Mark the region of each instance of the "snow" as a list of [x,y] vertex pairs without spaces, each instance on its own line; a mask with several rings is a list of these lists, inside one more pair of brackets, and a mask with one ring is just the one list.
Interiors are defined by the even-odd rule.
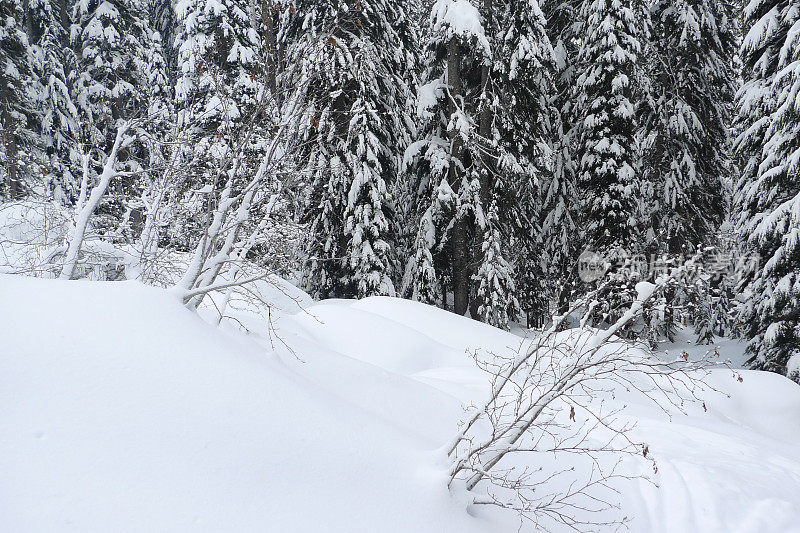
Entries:
[[[5,331],[0,366],[0,509],[5,529],[20,531],[187,531],[316,531],[323,523],[328,531],[365,531],[382,522],[397,531],[434,529],[481,530],[447,493],[430,450],[440,435],[410,433],[390,420],[339,395],[339,387],[353,387],[355,380],[338,386],[337,380],[358,378],[377,394],[399,393],[393,399],[415,399],[417,404],[440,404],[443,395],[348,359],[332,365],[333,351],[304,349],[305,365],[267,352],[252,339],[211,328],[165,292],[128,282],[110,284],[1,277],[2,299],[19,303],[0,309]],[[314,373],[328,366],[330,391],[313,385]],[[300,366],[310,367],[310,378],[295,370]]]
[[637,301],[644,301],[651,297],[656,287],[653,283],[645,282],[639,282],[635,285],[635,289],[637,293]]
[[431,10],[434,32],[444,28],[448,37],[453,35],[465,38],[475,38],[487,57],[491,57],[491,47],[485,33],[481,16],[477,8],[467,0],[437,0]]
[[[433,307],[388,297],[316,302],[277,277],[258,289],[276,304],[267,322],[264,309],[230,303],[226,321],[217,327],[212,304],[197,314],[187,310],[173,293],[132,282],[60,281],[0,275],[0,402],[0,515],[6,531],[323,531],[514,532],[521,526],[517,517],[500,509],[467,507],[464,493],[446,489],[447,462],[442,447],[455,435],[466,404],[484,401],[490,382],[472,358],[516,354],[524,339]],[[634,457],[625,460],[625,469],[635,475],[651,473],[650,480],[620,481],[618,500],[636,532],[797,532],[800,521],[800,386],[776,374],[746,371],[713,370],[708,382],[726,394],[707,394],[702,404],[686,404],[687,413],[663,412],[635,394],[621,390],[614,400],[637,425],[632,436],[648,443],[659,473],[646,472],[651,463]],[[708,348],[691,344],[692,333],[684,329],[669,354],[697,354]],[[729,340],[718,345],[722,356],[741,363],[741,344]]]
[[[430,111],[437,106],[439,99],[443,96],[446,86],[442,80],[438,78],[430,82],[422,85],[418,89],[416,104],[416,115],[422,119],[430,119],[434,114]],[[414,153],[411,157],[417,154]]]

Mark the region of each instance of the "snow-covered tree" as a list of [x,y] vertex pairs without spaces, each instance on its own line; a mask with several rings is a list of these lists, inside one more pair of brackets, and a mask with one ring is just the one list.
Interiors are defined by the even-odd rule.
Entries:
[[550,100],[552,108],[551,129],[554,133],[548,136],[548,144],[551,150],[551,170],[545,176],[540,188],[541,259],[547,270],[546,282],[549,286],[549,297],[555,300],[560,312],[564,312],[576,285],[576,268],[582,236],[581,213],[577,182],[579,152],[576,138],[579,132],[576,124],[580,117],[576,116],[574,93],[579,64],[578,57],[583,28],[581,2],[576,0],[544,0],[541,5],[548,19],[547,31],[553,47],[557,72],[554,79],[554,90]]
[[2,120],[2,188],[0,195],[15,198],[21,197],[25,189],[24,180],[29,171],[25,168],[34,163],[34,149],[36,142],[34,131],[36,117],[35,108],[34,79],[32,70],[30,45],[23,26],[24,14],[21,0],[0,0],[0,116]]
[[634,80],[637,74],[637,63],[641,48],[637,19],[632,8],[621,0],[589,0],[582,5],[583,35],[579,56],[574,100],[579,160],[578,179],[582,200],[585,243],[611,257],[630,250],[637,237],[636,219],[637,201],[636,157],[634,139],[636,131]]
[[180,0],[176,6],[179,28],[176,38],[180,71],[175,89],[179,124],[191,141],[195,158],[202,160],[203,172],[211,172],[210,168],[227,157],[238,134],[237,128],[242,126],[257,104],[262,83],[255,76],[259,44],[258,36],[251,26],[248,11],[248,2],[241,0]]
[[800,253],[797,236],[800,231],[800,187],[798,162],[800,158],[800,58],[800,11],[794,3],[786,0],[752,0],[744,10],[747,31],[741,48],[745,83],[738,96],[740,128],[742,132],[735,143],[745,159],[737,196],[737,207],[741,210],[740,235],[760,257],[760,265],[744,294],[749,296],[742,317],[750,343],[748,349],[755,367],[787,374],[791,359],[800,357]]
[[[475,229],[484,227],[484,200],[491,197],[487,186],[489,173],[487,153],[491,148],[491,138],[480,134],[491,130],[491,92],[486,82],[491,65],[492,51],[480,11],[467,0],[439,0],[433,4],[429,21],[425,81],[418,91],[417,112],[420,123],[418,137],[406,155],[409,160],[413,160],[417,182],[415,188],[420,237],[416,239],[415,246],[425,246],[434,257],[438,282],[443,288],[442,304],[447,305],[446,293],[452,291],[454,313],[465,314],[468,310],[473,286]],[[422,280],[416,277],[427,271],[415,267],[412,262],[412,271],[407,273],[407,281],[419,293]],[[420,238],[431,234],[430,221],[436,224],[435,238]],[[418,258],[422,252],[414,248],[411,255]],[[430,287],[423,292],[432,293],[434,288]],[[488,129],[485,122],[487,115],[490,121]]]
[[413,5],[382,0],[363,0],[355,2],[297,0],[281,34],[285,42],[290,85],[298,88],[294,97],[306,107],[300,134],[307,138],[309,170],[312,180],[307,218],[310,226],[306,285],[318,297],[386,295],[395,295],[397,224],[394,216],[395,208],[388,192],[399,171],[398,154],[402,154],[408,141],[409,121],[406,108],[416,53],[409,9]]
[[503,237],[499,229],[499,216],[497,202],[492,200],[485,216],[480,265],[475,277],[478,284],[477,291],[477,298],[480,303],[476,317],[482,321],[507,330],[510,319],[515,319],[519,312],[519,303],[515,295],[516,290],[513,268],[504,256]]
[[696,248],[709,240],[722,220],[724,207],[722,180],[732,172],[728,135],[735,91],[736,38],[734,25],[734,7],[729,1],[691,0],[659,0],[651,6],[652,32],[647,56],[648,92],[643,114],[644,141],[642,168],[647,198],[644,230],[651,251],[678,253]]
[[[541,291],[538,285],[537,206],[539,179],[547,167],[545,143],[551,120],[549,100],[554,70],[553,51],[545,30],[545,18],[536,2],[484,1],[479,6],[464,0],[445,0],[434,3],[430,17],[428,68],[418,94],[417,113],[422,124],[419,137],[407,154],[415,167],[418,232],[406,274],[407,285],[416,294],[436,294],[443,283],[452,289],[454,312],[465,313],[468,307],[472,315],[504,328],[516,312],[515,277],[519,272],[527,312],[531,310]],[[523,265],[518,269],[512,268],[511,253]],[[420,288],[426,283],[433,285],[427,289]]]
[[47,193],[52,193],[54,198],[64,204],[76,201],[80,182],[79,161],[76,144],[80,136],[78,112],[73,100],[69,73],[77,66],[77,60],[71,47],[69,35],[70,27],[69,11],[65,0],[33,0],[27,8],[36,41],[32,43],[34,71],[37,79],[37,109],[41,118],[41,143],[46,155],[42,171],[46,179]]
[[175,45],[175,39],[178,27],[176,8],[174,0],[148,0],[148,15],[149,25],[152,30],[158,32],[160,38],[163,57],[166,65],[170,83],[174,86],[179,69],[177,63],[178,50]]
[[[543,187],[553,184],[552,147],[550,143],[556,137],[559,117],[553,104],[556,70],[556,57],[546,30],[547,21],[536,0],[520,1],[493,1],[484,5],[493,45],[492,69],[488,72],[491,82],[485,89],[487,101],[494,103],[487,111],[492,119],[491,127],[484,127],[483,137],[489,140],[496,163],[486,165],[486,174],[494,180],[483,180],[488,194],[498,197],[502,207],[496,218],[508,236],[513,236],[513,246],[505,246],[503,252],[508,257],[513,254],[515,261],[515,292],[530,325],[542,322],[549,313],[547,278],[551,267],[543,249],[542,216],[544,212],[542,201]],[[493,217],[487,217],[483,247],[491,247],[485,234],[498,231],[490,227]],[[560,219],[553,226],[569,225],[569,219]],[[507,300],[511,294],[497,295],[494,299]],[[481,263],[479,272],[487,268]],[[501,285],[512,286],[507,282]]]
[[75,99],[83,129],[81,141],[87,146],[96,146],[109,151],[114,141],[117,121],[139,115],[146,107],[144,66],[148,50],[148,26],[138,3],[115,0],[83,0],[75,3],[73,10],[72,42],[79,52],[79,62],[76,73],[75,88],[76,94]]

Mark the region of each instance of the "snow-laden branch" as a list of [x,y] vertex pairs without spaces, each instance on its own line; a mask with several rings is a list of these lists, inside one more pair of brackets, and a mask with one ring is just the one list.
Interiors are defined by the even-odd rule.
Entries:
[[92,189],[87,200],[83,203],[88,187],[89,154],[84,154],[82,158],[83,176],[81,186],[81,195],[79,199],[77,214],[72,230],[68,238],[68,245],[59,279],[73,279],[78,259],[90,218],[100,203],[112,179],[120,173],[116,168],[119,152],[134,142],[136,135],[127,135],[133,126],[133,122],[127,121],[119,125],[112,148],[106,159],[98,182]]
[[[277,129],[253,177],[238,191],[234,192],[235,181],[242,165],[243,153],[234,158],[233,164],[218,203],[212,214],[211,221],[196,247],[187,270],[174,288],[188,307],[195,308],[201,303],[203,296],[209,292],[207,288],[215,285],[216,280],[225,264],[233,260],[241,259],[241,254],[236,253],[241,230],[250,218],[250,212],[255,197],[270,176],[282,154],[278,149],[281,144],[285,142],[289,124],[289,119],[294,116],[290,113]],[[236,285],[233,281],[227,287]]]

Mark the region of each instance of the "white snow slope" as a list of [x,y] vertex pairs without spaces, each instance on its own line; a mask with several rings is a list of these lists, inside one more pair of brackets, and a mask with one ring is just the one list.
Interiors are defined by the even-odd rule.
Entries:
[[[495,509],[467,508],[465,495],[448,491],[442,446],[454,435],[466,402],[481,402],[489,383],[466,351],[478,348],[502,353],[520,344],[518,337],[431,307],[389,298],[311,303],[307,313],[294,308],[286,296],[276,318],[277,340],[257,315],[240,312],[236,317],[251,333],[213,325],[183,307],[172,293],[131,282],[67,282],[0,275],[0,532],[78,531],[483,532],[517,531],[521,522],[512,514]],[[629,406],[639,425],[635,434],[646,439],[659,464],[653,483],[635,479],[620,486],[619,500],[634,532],[800,532],[800,387],[777,375],[744,371],[741,384],[721,370],[710,378],[731,395],[707,397],[707,414],[698,405],[672,418],[644,403]]]

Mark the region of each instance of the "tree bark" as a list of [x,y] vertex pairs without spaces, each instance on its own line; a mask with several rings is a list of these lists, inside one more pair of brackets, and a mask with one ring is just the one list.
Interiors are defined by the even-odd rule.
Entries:
[[15,122],[7,103],[3,107],[2,114],[4,127],[3,132],[6,161],[6,170],[9,196],[12,200],[20,198],[22,190],[19,180],[18,153],[17,141],[15,131]]
[[262,38],[264,45],[264,53],[266,65],[266,72],[267,84],[275,100],[279,105],[280,101],[277,91],[277,77],[278,73],[277,60],[277,37],[275,32],[274,17],[275,14],[273,0],[262,0],[261,5],[261,18],[263,31]]
[[[461,315],[467,314],[469,302],[469,285],[470,281],[467,230],[463,216],[456,212],[451,237],[452,267],[453,274],[454,312]],[[454,37],[448,44],[448,57],[447,64],[450,99],[449,104],[451,117],[459,111],[459,103],[463,103],[463,90],[460,72],[461,60],[458,39]],[[463,160],[464,143],[459,131],[451,130],[449,134],[451,145],[451,162],[449,170],[449,183],[456,193],[460,187],[461,175],[462,171],[459,167]]]

